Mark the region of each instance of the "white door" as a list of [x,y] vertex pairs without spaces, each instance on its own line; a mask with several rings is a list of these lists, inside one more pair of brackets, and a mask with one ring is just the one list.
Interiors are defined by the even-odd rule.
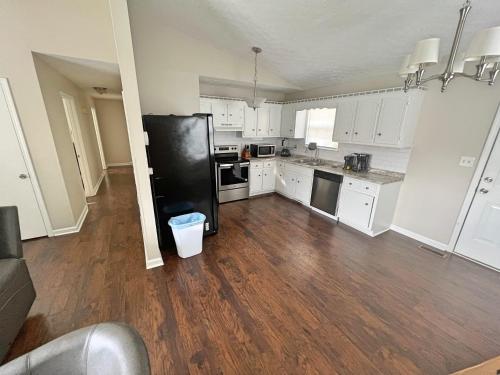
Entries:
[[339,203],[338,214],[341,221],[344,220],[349,223],[361,227],[368,228],[370,220],[374,197],[348,189],[342,189],[341,196]]
[[352,142],[367,143],[372,143],[377,122],[380,103],[380,99],[366,98],[358,100],[354,130],[352,138]]
[[255,169],[251,168],[250,171],[250,182],[249,180],[250,186],[250,194],[254,194],[259,192],[262,191],[262,187],[263,179],[262,169],[258,168]]
[[353,130],[356,111],[357,101],[352,99],[348,100],[343,100],[339,102],[336,108],[336,116],[333,135],[333,141],[340,142],[350,142]]
[[408,103],[408,99],[405,95],[401,94],[401,96],[395,97],[386,97],[382,99],[382,103],[374,141],[376,144],[387,145],[396,145],[399,143],[401,130]]
[[456,252],[498,269],[500,269],[500,134],[497,138],[482,176],[456,246]]
[[82,182],[86,196],[92,196],[92,185],[90,177],[90,171],[85,150],[83,141],[80,130],[80,124],[78,118],[77,107],[74,98],[70,95],[63,93],[61,93],[62,100],[66,116],[70,134],[72,140],[79,169],[82,180]]
[[296,184],[297,182],[295,194],[296,199],[305,204],[308,205],[310,204],[311,193],[312,187],[312,178],[307,176],[301,175],[299,175],[298,174]]
[[262,172],[263,173],[262,180],[262,190],[266,191],[270,191],[274,190],[275,186],[275,182],[274,169],[270,168],[264,168]]
[[263,137],[268,136],[268,132],[270,120],[270,111],[269,106],[264,104],[263,107],[257,109],[257,136],[259,137]]
[[244,102],[238,101],[230,101],[228,104],[228,120],[230,124],[237,126],[242,126],[244,122],[244,109],[246,106]]
[[281,114],[282,106],[278,104],[271,104],[270,107],[270,119],[269,124],[268,135],[271,137],[279,137],[280,135],[281,119]]
[[0,79],[1,86],[0,97],[0,206],[17,206],[19,215],[21,234],[22,240],[26,239],[44,236],[48,234],[45,225],[39,201],[36,194],[36,178],[30,164],[29,157],[8,85],[6,79]]
[[288,196],[294,198],[295,196],[296,190],[296,186],[297,174],[294,173],[289,171],[285,171],[285,177],[284,179],[285,183],[284,194]]
[[257,113],[254,109],[249,107],[245,107],[244,111],[244,115],[245,117],[244,122],[243,137],[249,137],[249,138],[258,136],[257,135]]
[[211,107],[213,118],[214,126],[228,125],[227,112],[227,105],[225,102],[219,101],[221,102],[217,101],[212,103]]

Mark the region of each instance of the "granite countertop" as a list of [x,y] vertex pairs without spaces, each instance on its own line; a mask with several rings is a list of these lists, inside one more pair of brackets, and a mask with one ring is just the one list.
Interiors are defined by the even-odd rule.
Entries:
[[354,178],[371,182],[378,184],[388,184],[403,181],[405,175],[401,173],[378,169],[371,169],[367,172],[356,172],[345,170],[343,168],[343,163],[326,160],[322,160],[323,164],[315,166],[307,164],[303,162],[299,162],[299,160],[307,160],[312,161],[312,158],[301,156],[292,156],[288,157],[274,156],[276,157],[262,158],[251,158],[250,161],[280,160],[299,166],[322,171],[335,174]]

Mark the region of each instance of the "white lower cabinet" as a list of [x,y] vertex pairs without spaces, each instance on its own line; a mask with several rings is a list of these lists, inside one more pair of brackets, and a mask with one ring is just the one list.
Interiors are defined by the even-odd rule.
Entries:
[[280,187],[282,190],[282,194],[292,199],[299,201],[305,205],[309,205],[310,203],[311,194],[314,170],[309,168],[301,167],[289,164],[285,164],[280,181],[280,184],[283,180],[284,186]]
[[275,181],[276,161],[272,160],[268,161],[255,160],[251,160],[250,165],[250,182],[249,180],[250,188],[250,196],[268,193],[275,191]]
[[375,183],[359,180],[349,177],[344,177],[338,205],[338,216],[340,221],[371,236],[375,236],[390,229],[392,222],[398,198],[401,182],[380,185]]

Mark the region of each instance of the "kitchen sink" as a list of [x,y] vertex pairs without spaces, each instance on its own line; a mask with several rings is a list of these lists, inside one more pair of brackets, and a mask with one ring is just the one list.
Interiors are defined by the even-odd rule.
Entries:
[[310,161],[305,163],[306,164],[310,166],[320,166],[325,165],[325,162],[321,161]]
[[309,161],[310,163],[310,159],[296,159],[298,160],[294,160],[293,162],[303,164],[308,164]]

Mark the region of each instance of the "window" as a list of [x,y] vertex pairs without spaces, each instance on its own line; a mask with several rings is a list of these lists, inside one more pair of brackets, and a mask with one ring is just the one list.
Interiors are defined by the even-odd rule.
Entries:
[[324,148],[337,149],[338,147],[338,143],[332,141],[335,122],[336,110],[335,108],[323,108],[321,109],[311,109],[307,111],[306,145],[312,142],[316,142],[318,147]]

